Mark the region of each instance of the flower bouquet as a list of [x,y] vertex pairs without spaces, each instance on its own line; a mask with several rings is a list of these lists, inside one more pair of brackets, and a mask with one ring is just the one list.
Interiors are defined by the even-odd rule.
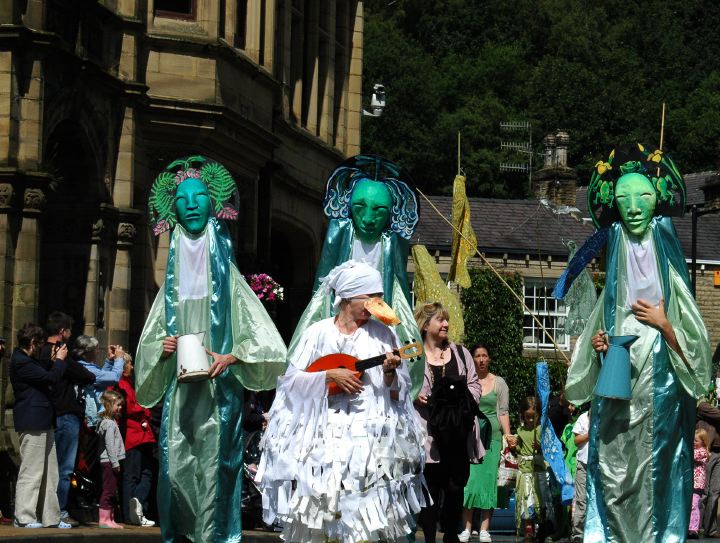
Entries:
[[247,275],[244,277],[250,287],[260,300],[264,302],[273,302],[282,301],[284,296],[284,288],[270,276],[264,273]]

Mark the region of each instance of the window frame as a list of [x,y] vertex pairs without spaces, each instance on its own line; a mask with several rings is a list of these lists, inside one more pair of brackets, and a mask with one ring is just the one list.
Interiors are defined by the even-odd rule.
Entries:
[[156,0],[153,1],[153,15],[156,17],[179,20],[189,21],[193,21],[197,20],[197,0],[189,0],[191,8],[190,14],[186,13],[156,9]]
[[[557,321],[568,318],[569,308],[562,300],[555,300],[551,295],[555,279],[545,279],[538,277],[523,277],[523,300],[526,306],[532,310],[537,318],[545,325],[549,332],[553,334],[559,348],[564,351],[570,351],[570,335],[562,331],[562,325]],[[523,308],[523,321],[522,325],[523,337],[523,350],[546,350],[555,348],[525,308]],[[555,310],[548,310],[548,300],[552,300],[555,305]],[[539,342],[526,342],[526,337],[537,337]],[[546,309],[538,310],[537,300],[544,300],[542,306]],[[545,289],[545,297],[538,297],[538,289]],[[529,332],[525,324],[526,318],[530,318],[531,328]],[[563,333],[564,341],[558,341],[559,332]],[[547,321],[554,319],[554,325],[550,328]],[[527,288],[532,288],[532,296],[528,296]]]

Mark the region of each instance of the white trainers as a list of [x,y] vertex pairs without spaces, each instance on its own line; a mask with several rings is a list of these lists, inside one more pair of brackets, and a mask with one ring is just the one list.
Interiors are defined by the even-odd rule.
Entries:
[[467,543],[469,540],[471,535],[469,530],[465,529],[459,534],[458,535],[458,540],[462,543]]
[[132,497],[129,501],[128,522],[134,525],[143,525],[141,524],[143,517],[143,511],[142,506],[140,502],[136,497]]
[[143,516],[141,520],[140,525],[142,527],[151,527],[155,526],[156,523],[154,521],[150,520]]
[[479,533],[479,542],[482,543],[490,543],[493,541],[489,532],[485,530],[481,530]]

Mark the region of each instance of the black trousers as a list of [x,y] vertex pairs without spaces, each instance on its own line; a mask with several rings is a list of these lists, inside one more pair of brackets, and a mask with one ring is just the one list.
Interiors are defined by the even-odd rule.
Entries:
[[469,461],[466,455],[458,455],[452,457],[444,458],[438,463],[427,463],[424,470],[424,476],[434,505],[422,509],[419,516],[419,524],[423,531],[426,543],[436,543],[436,528],[439,520],[444,534],[443,543],[458,543],[457,535],[462,515],[464,496],[464,489],[469,476]]
[[122,509],[125,522],[127,523],[129,518],[129,500],[134,497],[138,499],[143,509],[143,516],[146,516],[150,508],[149,497],[152,489],[153,481],[153,450],[154,444],[150,443],[145,443],[126,451],[126,456],[123,466],[123,476]]

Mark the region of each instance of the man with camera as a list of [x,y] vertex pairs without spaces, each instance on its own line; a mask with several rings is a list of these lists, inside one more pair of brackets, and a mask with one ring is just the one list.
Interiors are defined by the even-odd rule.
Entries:
[[50,395],[51,388],[60,380],[66,369],[67,347],[63,345],[55,350],[47,365],[39,359],[45,340],[45,333],[41,327],[28,323],[19,330],[17,336],[17,347],[13,353],[10,365],[10,377],[16,399],[13,411],[14,426],[19,435],[21,462],[16,488],[14,523],[16,527],[33,528],[51,527],[70,528],[69,524],[61,520],[57,497],[58,472],[54,438],[55,412]]
[[[85,414],[85,404],[83,396],[83,388],[87,385],[95,382],[95,376],[70,356],[66,358],[67,367],[60,380],[52,387],[51,394],[56,416],[55,441],[59,475],[57,491],[61,517],[63,521],[73,526],[77,526],[78,522],[70,517],[67,511],[67,504],[70,485],[70,477],[75,467],[81,424]],[[48,339],[41,352],[40,360],[49,367],[50,362],[57,350],[66,345],[70,338],[73,320],[69,315],[56,311],[49,315],[45,328]]]

